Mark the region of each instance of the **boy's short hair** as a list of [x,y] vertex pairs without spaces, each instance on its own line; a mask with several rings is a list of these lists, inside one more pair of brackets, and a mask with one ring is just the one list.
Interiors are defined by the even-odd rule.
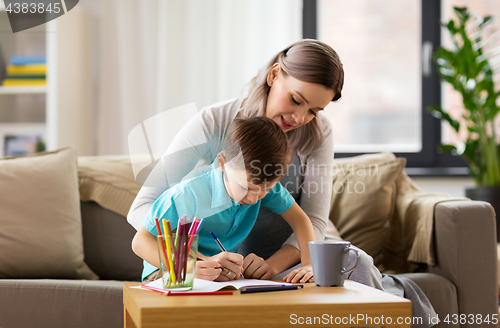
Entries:
[[224,154],[229,165],[236,169],[244,169],[251,174],[251,182],[257,185],[276,181],[280,179],[285,175],[289,162],[288,156],[289,150],[289,144],[288,139],[277,123],[270,119],[265,117],[256,117],[244,119],[235,119],[232,124],[223,145]]

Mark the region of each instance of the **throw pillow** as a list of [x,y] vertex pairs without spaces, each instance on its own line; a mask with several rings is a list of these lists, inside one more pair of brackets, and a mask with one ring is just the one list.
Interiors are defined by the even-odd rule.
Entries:
[[333,191],[330,214],[330,218],[337,228],[342,238],[349,241],[366,252],[374,258],[375,264],[380,264],[384,245],[389,232],[389,219],[393,213],[395,206],[395,179],[401,174],[406,162],[406,159],[396,158],[392,153],[363,155],[351,158],[334,160],[334,170]]
[[68,148],[28,157],[23,157],[0,160],[0,250],[0,278],[55,278],[94,279],[98,278],[84,262],[79,193],[75,150]]
[[[131,161],[129,156],[118,156],[90,156],[78,158],[78,171],[80,194],[80,199],[85,202],[94,201],[104,208],[120,215],[126,217],[133,202],[141,187],[135,180]],[[148,159],[139,158],[135,158],[135,162],[146,163]]]

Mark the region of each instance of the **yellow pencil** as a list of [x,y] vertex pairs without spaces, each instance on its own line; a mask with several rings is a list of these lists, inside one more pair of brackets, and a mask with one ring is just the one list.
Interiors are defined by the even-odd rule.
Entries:
[[171,236],[167,233],[166,232],[168,231],[166,222],[168,221],[164,219],[163,218],[162,222],[165,233],[165,240],[167,251],[168,264],[170,268],[170,277],[173,283],[177,282],[176,281],[174,266],[172,260],[172,253],[170,247],[170,238]]

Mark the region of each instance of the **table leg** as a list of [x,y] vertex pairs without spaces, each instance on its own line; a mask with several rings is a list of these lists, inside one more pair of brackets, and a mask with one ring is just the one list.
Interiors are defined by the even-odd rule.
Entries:
[[131,317],[127,310],[127,309],[124,304],[124,328],[137,328],[137,327]]

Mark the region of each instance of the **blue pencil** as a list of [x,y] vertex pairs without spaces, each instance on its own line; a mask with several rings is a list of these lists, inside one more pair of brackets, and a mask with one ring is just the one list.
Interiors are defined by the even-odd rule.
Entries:
[[[220,249],[224,252],[227,252],[225,248],[220,241],[213,232],[210,232],[210,233],[218,245]],[[244,279],[244,277],[242,273],[240,273],[241,280],[242,279]]]

